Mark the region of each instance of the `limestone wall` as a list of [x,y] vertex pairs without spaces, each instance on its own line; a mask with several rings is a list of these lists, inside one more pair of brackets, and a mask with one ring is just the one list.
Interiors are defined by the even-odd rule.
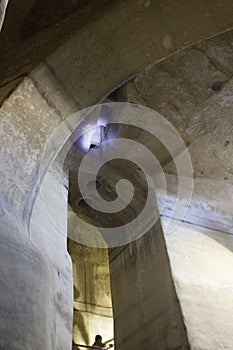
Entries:
[[161,227],[159,221],[152,230],[140,239],[126,247],[112,249],[110,253],[110,262],[111,284],[113,299],[113,306],[117,349],[133,349],[137,350],[144,349],[189,349],[180,307],[176,294],[171,274],[170,266]]
[[53,286],[54,282],[54,278],[51,267],[48,264],[43,252],[39,251],[35,245],[31,242],[26,231],[9,212],[1,210],[0,216],[1,220],[0,231],[1,236],[0,259],[0,272],[1,276],[0,281],[0,303],[1,307],[0,326],[0,332],[1,336],[0,345],[0,349],[10,349],[14,350],[21,349],[25,349],[25,343],[28,348],[35,348],[40,347],[44,349],[52,349],[54,344],[53,327],[53,304],[54,291]]
[[[46,302],[41,308],[41,312],[45,307],[49,314],[51,321],[47,326],[47,331],[48,337],[52,343],[48,349],[64,349],[71,348],[72,336],[71,338],[72,329],[73,309],[72,266],[71,259],[67,251],[67,197],[68,193],[66,188],[58,181],[55,170],[50,169],[41,185],[40,191],[33,209],[32,216],[30,222],[29,233],[31,242],[42,255],[46,262],[46,268],[49,272],[49,281],[44,281],[39,288],[44,289],[44,282],[50,289],[50,293],[45,296],[49,306],[46,307]],[[38,302],[34,300],[35,305]],[[40,341],[38,337],[38,345]]]
[[[66,349],[71,346],[72,308],[72,285],[71,262],[66,249],[66,214],[67,198],[61,196],[58,190],[59,185],[54,177],[49,173],[43,184],[42,188],[33,212],[29,231],[15,216],[5,209],[1,209],[1,222],[0,226],[1,242],[0,267],[1,277],[0,281],[1,287],[0,299],[1,309],[0,332],[1,336],[0,349],[26,349],[41,348],[46,350],[57,349]],[[56,201],[56,225],[52,222],[44,204],[52,198]]]
[[[77,17],[67,21],[68,26],[61,24],[56,33],[54,27],[23,43],[1,58],[1,72],[2,86],[22,75],[24,76],[50,52],[60,45],[65,36],[61,28],[66,28],[65,32],[69,40],[41,64],[13,93],[2,105],[0,117],[0,179],[1,191],[0,202],[1,222],[0,301],[1,309],[0,348],[16,350],[30,348],[65,350],[71,346],[72,298],[71,262],[66,250],[66,217],[59,214],[67,212],[66,199],[56,193],[61,184],[48,174],[49,184],[42,198],[37,196],[39,187],[38,172],[43,151],[57,125],[78,109],[97,102],[117,86],[138,73],[140,69],[158,61],[195,42],[224,30],[228,30],[232,25],[232,1],[225,0],[223,6],[219,1],[191,2],[192,11],[178,1],[172,3],[176,10],[176,16],[171,16],[173,7],[165,6],[162,11],[155,2],[129,1],[122,3],[105,16],[92,21],[78,32],[72,27]],[[221,117],[227,118],[232,113],[231,72],[229,61],[232,62],[230,33],[226,43],[217,43],[217,49],[200,45],[181,58],[181,63],[171,62],[161,68],[162,72],[153,75],[151,69],[146,70],[149,81],[163,82],[156,88],[148,89],[149,95],[158,97],[156,103],[148,104],[154,108],[160,106],[166,117],[177,121],[176,126],[188,124],[186,141],[192,143],[190,148],[193,156],[204,151],[200,144],[209,144],[209,135],[214,134],[214,147],[210,158],[202,157],[202,164],[196,157],[196,177],[214,177],[218,181],[225,180],[231,189],[232,174],[231,165],[232,124],[230,118],[224,129]],[[124,345],[150,349],[158,342],[162,347],[187,346],[181,313],[172,281],[164,242],[159,228],[155,235],[150,234],[149,244],[146,237],[123,250],[118,257],[111,256],[111,265],[113,300],[116,323],[115,329],[119,348]],[[197,120],[198,134],[206,124],[210,131],[196,141],[192,123]],[[212,350],[212,343],[191,338],[194,348],[204,344]],[[217,211],[223,199],[220,195],[209,210]],[[195,333],[189,320],[190,334],[201,337],[208,333]],[[209,59],[216,50],[220,52],[218,62]],[[225,213],[231,221],[231,206],[224,205]],[[48,207],[53,211],[48,214],[43,205],[44,199],[48,200]],[[190,75],[190,63],[196,68],[195,75]],[[215,333],[219,336],[216,348],[220,345],[223,333]],[[181,89],[185,82],[187,88],[188,94]],[[185,92],[175,97],[173,91]],[[62,40],[54,40],[54,35],[61,36]],[[141,83],[139,78],[136,83],[136,91]],[[210,310],[210,301],[206,299],[207,309]],[[172,165],[168,164],[167,171],[172,171]],[[168,96],[168,102],[164,103],[164,96]],[[134,313],[138,304],[140,312]],[[203,76],[209,78],[203,84]],[[154,284],[153,275],[159,282]],[[195,299],[190,299],[190,303],[194,305]],[[188,72],[187,77],[178,78]],[[148,94],[141,99],[147,101]],[[215,112],[219,118],[213,118]],[[216,167],[216,163],[225,165]],[[162,106],[170,106],[168,110]],[[226,317],[231,319],[227,311]]]
[[[187,330],[190,345],[191,349],[231,349],[233,341],[231,331],[233,303],[232,298],[232,220],[233,216],[232,205],[233,182],[232,171],[232,133],[233,127],[231,115],[233,111],[232,98],[232,74],[233,70],[232,61],[233,50],[232,43],[232,31],[193,47],[153,67],[147,69],[125,87],[125,98],[129,101],[141,103],[158,111],[174,124],[185,141],[190,153],[193,165],[194,189],[192,198],[186,215],[173,222],[174,231],[166,235],[166,241],[176,288]],[[166,174],[168,186],[168,195],[165,207],[161,212],[163,225],[165,232],[172,205],[176,197],[177,173],[173,162],[167,162],[164,168]],[[185,204],[185,195],[182,199]]]
[[104,342],[114,337],[113,330],[112,300],[111,297],[109,264],[108,253],[107,249],[101,249],[86,247],[79,244],[73,241],[69,240],[68,250],[72,258],[74,291],[74,308],[73,331],[73,339],[75,343],[83,345],[92,345],[96,334],[101,334]]
[[183,224],[178,225],[173,233],[165,236],[168,249],[169,256],[171,260],[172,271],[178,296],[184,316],[185,323],[187,327],[188,336],[192,349],[232,349],[233,339],[232,334],[233,312],[233,274],[232,270],[233,256],[233,237],[225,233],[190,224]]

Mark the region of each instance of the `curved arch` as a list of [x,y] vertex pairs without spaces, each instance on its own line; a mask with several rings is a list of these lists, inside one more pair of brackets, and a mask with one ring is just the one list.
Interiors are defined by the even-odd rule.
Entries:
[[[4,237],[11,246],[15,244],[14,267],[16,271],[17,263],[26,262],[24,250],[30,247],[30,258],[34,264],[32,269],[33,279],[27,282],[27,269],[20,270],[18,280],[9,283],[16,291],[20,280],[28,289],[33,288],[32,300],[28,308],[27,333],[35,336],[39,322],[31,324],[35,317],[33,303],[38,297],[37,310],[41,305],[40,322],[45,318],[49,329],[43,335],[43,345],[46,350],[56,348],[56,325],[60,322],[69,335],[70,329],[70,315],[60,308],[57,300],[69,297],[71,276],[70,263],[65,247],[65,236],[61,238],[59,266],[65,261],[64,268],[67,275],[58,272],[52,261],[48,261],[48,255],[43,249],[39,250],[32,243],[32,239],[25,228],[28,224],[29,218],[28,212],[35,206],[32,198],[38,190],[38,170],[42,154],[55,128],[75,111],[100,101],[114,89],[133,76],[143,68],[155,63],[196,42],[228,30],[232,27],[232,1],[224,0],[225,6],[220,6],[219,1],[190,1],[187,8],[187,1],[181,5],[179,0],[166,3],[159,9],[156,2],[128,1],[118,5],[103,14],[74,34],[72,29],[72,37],[43,61],[44,56],[56,47],[46,48],[33,53],[35,46],[32,39],[24,43],[16,56],[14,51],[9,61],[3,58],[1,69],[3,73],[3,84],[17,76],[15,66],[21,75],[28,66],[24,58],[30,53],[32,57],[29,65],[34,66],[37,61],[42,61],[3,104],[1,111],[1,160],[4,166],[1,176],[1,205],[6,219]],[[45,32],[39,35],[35,44],[42,46],[51,43],[53,27],[48,33],[48,38],[44,38]],[[18,314],[23,313],[23,306],[16,300],[12,305],[17,307]],[[12,216],[5,215],[6,212],[14,213],[16,224],[11,223]],[[42,240],[39,224],[36,232],[37,240]],[[37,344],[28,338],[28,345],[36,348]],[[44,293],[48,295],[47,304],[43,305]],[[65,349],[68,344],[64,341],[59,347]],[[41,268],[37,271],[36,264],[42,261]],[[59,295],[58,291],[64,286],[68,287]],[[16,341],[17,337],[12,332],[9,336]],[[21,320],[19,327],[23,328],[25,320]],[[165,14],[172,13],[176,14],[173,18]],[[14,293],[9,303],[16,297]],[[188,11],[190,5],[193,11]],[[16,66],[12,63],[16,59]],[[39,293],[41,287],[43,293]],[[194,26],[198,29],[193,31]]]
[[[134,75],[142,68],[155,63],[194,43],[227,30],[231,27],[231,6],[227,0],[225,6],[220,6],[217,0],[215,9],[212,1],[198,3],[194,1],[190,3],[185,2],[180,9],[179,1],[165,4],[159,9],[156,2],[127,1],[107,10],[105,15],[100,16],[77,32],[59,48],[44,60],[16,90],[3,105],[1,111],[2,128],[1,141],[3,151],[5,146],[11,144],[12,158],[9,152],[2,156],[3,162],[7,163],[6,174],[2,178],[4,202],[26,223],[28,210],[32,205],[30,198],[33,192],[37,191],[36,187],[38,166],[42,152],[52,132],[57,125],[76,111],[96,103],[102,99],[118,86]],[[10,75],[7,66],[12,63],[9,59],[4,63],[3,56],[2,73]],[[199,18],[198,31],[193,31],[191,23],[196,23],[196,18]],[[24,164],[18,165],[17,155],[25,159]],[[12,188],[13,177],[10,181],[8,173],[12,176],[16,175],[15,184]],[[6,128],[10,130],[12,137],[8,137],[5,132]],[[175,18],[165,16],[171,10]],[[17,59],[24,60],[19,51]],[[42,33],[38,38],[38,42],[43,39]],[[182,25],[177,25],[180,16]],[[192,4],[192,11],[187,10]],[[25,47],[22,55],[27,52]]]

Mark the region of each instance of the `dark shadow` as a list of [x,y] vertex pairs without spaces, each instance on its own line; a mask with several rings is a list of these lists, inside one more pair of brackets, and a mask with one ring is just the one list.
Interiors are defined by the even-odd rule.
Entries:
[[90,341],[89,336],[86,329],[84,320],[83,316],[79,310],[75,310],[74,308],[73,324],[77,325],[77,326],[80,331],[82,335],[82,337],[86,344],[90,344]]

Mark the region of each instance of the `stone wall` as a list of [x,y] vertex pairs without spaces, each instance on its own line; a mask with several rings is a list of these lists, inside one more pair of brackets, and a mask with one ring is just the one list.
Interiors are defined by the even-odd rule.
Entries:
[[233,337],[232,338],[233,308],[233,275],[232,271],[233,255],[233,237],[225,233],[195,225],[182,223],[176,228],[172,234],[165,235],[169,256],[171,260],[172,271],[178,296],[182,309],[190,343],[193,349],[232,349]]
[[[158,7],[157,2],[131,1],[120,3],[118,7],[89,22],[80,30],[73,24],[78,21],[75,16],[58,26],[54,26],[15,47],[1,57],[1,86],[5,89],[3,101],[12,89],[7,86],[16,79],[24,77],[29,71],[66,39],[65,43],[39,66],[20,85],[2,105],[0,117],[0,156],[1,164],[0,171],[1,195],[0,199],[1,225],[0,304],[2,309],[0,327],[0,345],[2,349],[15,349],[36,348],[65,350],[71,346],[72,296],[71,262],[66,250],[66,217],[59,214],[67,212],[66,199],[56,193],[61,185],[49,173],[47,180],[51,182],[42,199],[37,196],[40,185],[38,173],[42,154],[56,126],[78,109],[96,102],[146,66],[155,63],[196,42],[232,27],[232,1],[212,1],[188,3],[172,2],[172,6]],[[182,61],[171,60],[154,73],[151,67],[146,70],[147,76],[137,77],[135,89],[146,91],[146,95],[136,91],[142,101],[161,112],[178,127],[190,147],[194,162],[197,181],[215,180],[211,194],[218,182],[218,197],[204,196],[209,190],[208,184],[198,188],[200,196],[197,207],[201,204],[202,224],[206,213],[218,213],[220,218],[227,219],[227,228],[231,227],[232,209],[220,189],[227,184],[227,195],[232,192],[232,123],[229,117],[232,111],[232,45],[231,33],[227,33],[225,41],[221,39],[214,41],[215,48],[205,42],[178,57]],[[174,289],[163,239],[159,228],[158,242],[151,236],[145,250],[144,238],[123,250],[119,256],[111,259],[112,288],[114,296],[114,310],[116,318],[116,331],[118,346],[129,344],[150,346],[157,342],[170,347],[182,344],[187,345],[179,307]],[[162,305],[164,318],[169,323],[168,330],[173,330],[161,339],[156,331],[154,315],[159,316],[159,311],[156,307]],[[213,344],[196,339],[190,338],[194,348],[203,344],[212,349]],[[192,333],[192,325],[186,316],[186,325],[195,338],[209,333]],[[217,350],[221,343],[223,333],[216,333],[215,344]],[[146,302],[153,300],[157,292],[161,294],[161,304]],[[46,198],[53,213],[48,216],[43,204]],[[125,322],[123,315],[131,321],[124,327],[126,335],[119,331]],[[155,274],[161,283],[157,291],[158,284],[152,282],[150,276]],[[135,316],[135,306],[140,301],[142,313]],[[147,333],[147,340],[138,327],[140,321]],[[176,175],[171,164],[167,164],[166,171]],[[52,215],[64,226],[56,225],[50,220]],[[151,319],[153,327],[146,327],[146,319]],[[120,287],[120,281],[128,288],[126,300],[125,295],[126,289]],[[161,321],[161,332],[165,332],[165,321]],[[192,294],[191,304],[195,303],[196,294]],[[154,258],[157,247],[162,247]],[[149,311],[147,316],[143,315],[144,310]],[[157,87],[147,81],[158,83]],[[138,339],[133,333],[138,330]],[[206,126],[208,132],[201,133]],[[55,197],[59,210],[54,204]],[[138,286],[146,286],[144,291]],[[229,348],[229,339],[225,346]],[[44,169],[44,176],[49,169]],[[168,15],[176,12],[176,16]],[[191,75],[191,65],[194,69]]]
[[44,281],[40,287],[43,291],[44,283],[50,288],[50,293],[45,297],[49,304],[49,307],[44,304],[43,308],[41,307],[42,312],[45,307],[50,316],[51,323],[47,325],[47,331],[48,337],[52,343],[52,348],[59,349],[65,349],[71,346],[72,319],[73,315],[72,265],[70,257],[67,251],[67,198],[68,192],[62,183],[58,181],[55,170],[50,169],[41,185],[39,193],[33,209],[29,230],[31,243],[32,242],[37,250],[41,252],[46,260],[47,270],[49,270],[49,281]]
[[110,252],[110,262],[111,284],[113,299],[113,306],[117,349],[133,349],[137,350],[164,349],[189,349],[187,338],[180,307],[176,294],[171,274],[170,265],[162,232],[160,222],[157,222],[156,226],[149,232],[141,238],[125,247],[112,249]]
[[103,338],[103,342],[113,338],[113,325],[112,304],[110,284],[109,262],[107,249],[101,249],[86,247],[79,244],[73,241],[69,240],[68,250],[72,258],[74,291],[74,308],[73,331],[73,339],[75,343],[83,345],[92,345],[96,334],[101,334]]
[[[185,141],[192,160],[194,176],[194,189],[192,199],[185,216],[173,222],[174,231],[166,235],[166,239],[172,272],[186,327],[190,345],[192,349],[231,349],[233,340],[231,333],[233,303],[232,296],[232,274],[231,270],[232,258],[232,221],[233,217],[232,204],[233,183],[232,160],[232,132],[233,128],[232,119],[233,108],[232,101],[232,79],[233,67],[232,63],[233,49],[232,43],[233,37],[231,31],[199,44],[153,67],[147,69],[139,74],[137,78],[124,87],[125,100],[143,104],[156,110],[171,121]],[[176,192],[171,185],[165,207],[161,213],[164,231],[176,196]],[[167,162],[164,168],[168,183],[178,184],[177,173],[173,162]]]
[[[0,298],[1,310],[0,332],[1,336],[0,349],[10,349],[41,348],[46,350],[55,349],[66,349],[71,346],[72,306],[72,283],[71,262],[66,247],[66,228],[67,198],[58,191],[59,184],[53,174],[49,172],[44,181],[33,211],[29,230],[13,215],[6,209],[1,209],[1,221],[0,230],[1,238],[0,271],[2,276],[0,280],[1,288]],[[56,221],[55,225],[46,209],[46,204],[51,208],[51,200],[56,202],[56,207],[54,213]]]

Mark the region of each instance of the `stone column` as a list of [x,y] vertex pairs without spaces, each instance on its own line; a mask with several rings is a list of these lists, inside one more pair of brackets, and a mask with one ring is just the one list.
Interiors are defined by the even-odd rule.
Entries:
[[111,283],[113,302],[113,307],[115,326],[115,335],[117,343],[117,349],[133,349],[138,350],[145,349],[189,349],[189,347],[180,307],[176,294],[171,273],[170,266],[160,222],[158,222],[152,230],[138,240],[125,247],[112,249],[110,252],[110,263]]
[[0,303],[1,307],[0,326],[0,349],[17,350],[21,349],[66,350],[71,348],[72,336],[72,314],[73,304],[71,260],[67,252],[66,242],[67,238],[67,192],[62,183],[58,181],[54,169],[44,169],[44,176],[47,171],[44,181],[40,183],[39,169],[41,161],[41,156],[53,130],[62,121],[46,101],[30,79],[26,79],[2,106],[0,116],[0,157],[1,161],[0,170],[1,193],[0,200],[0,231],[1,237],[0,260]]

